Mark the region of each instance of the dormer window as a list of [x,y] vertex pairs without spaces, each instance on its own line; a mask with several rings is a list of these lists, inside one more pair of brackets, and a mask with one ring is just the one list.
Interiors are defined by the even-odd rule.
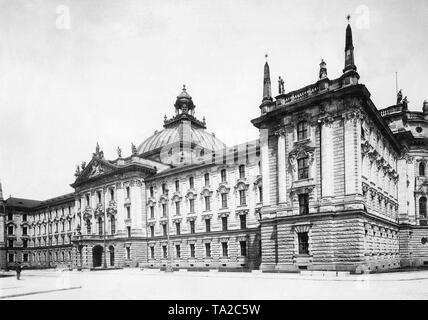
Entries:
[[308,123],[305,121],[300,121],[297,125],[297,137],[298,141],[300,141],[308,138]]
[[240,179],[244,179],[245,177],[245,165],[240,165],[239,168],[239,177]]
[[226,176],[226,169],[222,169],[221,172],[221,182],[226,182],[227,177]]

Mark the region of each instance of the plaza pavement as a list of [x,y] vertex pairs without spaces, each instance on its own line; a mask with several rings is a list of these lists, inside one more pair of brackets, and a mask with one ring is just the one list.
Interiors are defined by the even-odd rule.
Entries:
[[[216,300],[223,299],[231,300],[238,299],[390,299],[428,299],[428,271],[399,272],[358,275],[336,274],[322,272],[301,274],[295,273],[265,273],[255,272],[251,273],[199,272],[180,272],[168,273],[151,270],[131,269],[118,270],[82,271],[40,270],[24,270],[19,281],[14,276],[8,277],[0,277],[0,299],[146,299],[197,300],[212,299]],[[8,273],[10,275],[14,275],[13,271]]]

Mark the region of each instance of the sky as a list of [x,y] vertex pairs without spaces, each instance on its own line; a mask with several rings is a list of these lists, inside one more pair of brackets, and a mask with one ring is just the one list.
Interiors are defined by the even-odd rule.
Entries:
[[76,164],[90,160],[98,141],[107,159],[116,159],[116,147],[121,146],[123,156],[131,155],[131,143],[138,145],[157,130],[162,129],[164,115],[171,117],[174,113],[173,105],[184,83],[196,106],[196,118],[206,117],[207,129],[229,146],[258,138],[258,130],[249,122],[260,114],[259,106],[262,98],[263,68],[266,53],[271,72],[273,95],[277,94],[277,76],[284,78],[286,92],[295,90],[317,81],[321,58],[326,61],[329,79],[340,77],[344,64],[346,15],[351,14],[356,62],[361,82],[367,86],[378,109],[394,105],[396,97],[396,71],[399,85],[410,102],[409,109],[421,111],[423,99],[428,99],[428,0],[355,1],[331,0],[296,1],[274,0],[159,1],[73,0],[0,0],[0,174],[4,195],[42,200],[71,192]]

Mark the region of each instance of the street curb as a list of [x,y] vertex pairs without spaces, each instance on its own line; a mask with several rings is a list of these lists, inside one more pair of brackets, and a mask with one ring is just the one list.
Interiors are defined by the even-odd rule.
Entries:
[[0,296],[0,300],[14,297],[25,296],[36,294],[46,293],[69,290],[82,288],[82,286],[75,286],[77,287],[72,287],[59,289],[55,289],[38,291],[24,293],[8,295],[4,296]]

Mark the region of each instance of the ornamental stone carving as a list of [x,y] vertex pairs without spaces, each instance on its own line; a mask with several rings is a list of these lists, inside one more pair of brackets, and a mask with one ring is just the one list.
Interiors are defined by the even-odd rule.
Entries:
[[292,150],[289,154],[289,158],[288,156],[290,166],[291,166],[293,171],[297,171],[297,160],[306,157],[310,158],[309,159],[309,165],[313,165],[312,164],[314,160],[314,148],[311,147],[299,146]]

